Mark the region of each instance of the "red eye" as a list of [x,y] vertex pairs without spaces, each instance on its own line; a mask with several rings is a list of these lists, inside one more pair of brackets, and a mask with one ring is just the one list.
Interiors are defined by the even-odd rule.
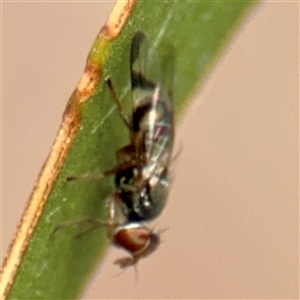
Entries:
[[149,255],[156,250],[158,246],[160,241],[159,234],[154,233],[146,227],[142,226],[138,224],[133,223],[121,226],[116,229],[112,237],[112,241],[116,246],[128,251],[132,257],[122,258],[114,262],[122,268],[125,268],[129,266],[137,263],[140,258],[145,257]]
[[113,238],[113,242],[118,246],[123,248],[128,251],[134,255],[136,253],[144,250],[148,246],[152,232],[148,229],[144,227],[138,227],[134,228],[130,227],[119,227]]

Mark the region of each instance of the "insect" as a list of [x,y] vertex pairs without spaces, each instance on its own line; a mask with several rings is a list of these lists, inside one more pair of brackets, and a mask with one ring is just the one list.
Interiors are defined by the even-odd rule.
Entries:
[[130,133],[130,144],[116,151],[117,165],[114,170],[115,178],[115,190],[109,202],[109,219],[112,225],[109,231],[110,238],[115,245],[128,251],[132,255],[127,258],[120,259],[115,262],[122,268],[135,264],[141,258],[150,254],[158,247],[160,239],[159,235],[146,227],[143,223],[151,220],[158,216],[165,205],[168,193],[168,170],[173,146],[174,130],[172,92],[164,90],[162,84],[162,72],[157,53],[143,32],[137,31],[132,40],[130,54],[130,63],[131,85],[133,99],[131,120],[127,119],[123,112],[120,102],[117,97],[110,78],[105,79],[121,116]]
[[142,258],[147,256],[156,250],[160,242],[160,233],[149,229],[144,223],[152,220],[160,214],[166,203],[168,192],[168,169],[172,152],[174,135],[173,106],[171,88],[168,92],[163,86],[161,65],[156,51],[143,32],[137,31],[134,35],[131,43],[130,56],[130,69],[132,96],[132,114],[130,119],[125,115],[110,78],[105,79],[120,116],[130,133],[130,143],[116,152],[117,167],[104,173],[103,176],[114,175],[114,192],[108,197],[108,220],[105,224],[108,228],[108,235],[114,245],[131,253],[129,257],[119,259],[114,262],[122,268],[134,265]]

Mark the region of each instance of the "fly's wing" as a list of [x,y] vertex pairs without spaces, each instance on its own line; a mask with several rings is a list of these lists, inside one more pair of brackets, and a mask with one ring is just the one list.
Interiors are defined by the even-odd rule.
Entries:
[[[143,33],[139,30],[134,36],[132,41],[130,57],[131,73],[131,81],[133,97],[133,109],[132,122],[134,131],[141,136],[142,141],[139,145],[137,151],[139,160],[143,162],[143,178],[150,178],[155,175],[159,176],[167,166],[170,158],[173,142],[173,104],[171,100],[171,94],[172,87],[164,86],[162,82],[172,83],[172,80],[162,80],[162,76],[161,65],[155,49]],[[173,76],[173,74],[164,74],[167,76]]]
[[137,31],[132,39],[130,57],[131,84],[133,95],[133,109],[139,106],[141,101],[145,100],[146,97],[152,97],[154,91],[157,86],[161,81],[161,70],[159,60],[156,51],[147,38],[143,32]]

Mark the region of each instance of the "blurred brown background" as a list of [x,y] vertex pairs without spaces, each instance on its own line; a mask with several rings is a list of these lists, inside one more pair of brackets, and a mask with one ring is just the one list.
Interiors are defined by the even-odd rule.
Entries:
[[[119,271],[111,262],[124,254],[114,249],[110,251],[101,269],[94,276],[88,289],[84,294],[84,299],[161,298],[298,298],[299,233],[298,174],[299,26],[299,2],[263,2],[256,8],[239,31],[190,107],[177,128],[177,144],[183,146],[174,171],[175,176],[168,204],[162,216],[155,222],[160,228],[169,228],[163,235],[164,242],[156,253],[139,264],[139,281],[137,284],[133,268],[118,276]],[[2,65],[2,154],[2,256],[6,251],[37,175],[49,151],[60,123],[67,99],[80,78],[90,46],[113,6],[114,2],[82,3],[2,3],[3,46]]]

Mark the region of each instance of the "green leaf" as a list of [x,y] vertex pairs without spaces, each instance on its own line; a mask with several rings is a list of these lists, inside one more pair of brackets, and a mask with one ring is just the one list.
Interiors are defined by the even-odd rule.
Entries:
[[106,40],[100,35],[95,42],[88,59],[94,64],[99,64],[101,76],[95,92],[85,103],[77,104],[72,95],[68,111],[74,110],[80,117],[80,128],[69,151],[45,206],[26,251],[7,299],[72,299],[78,297],[89,277],[103,256],[109,243],[105,227],[86,233],[77,240],[74,236],[86,228],[83,224],[62,228],[53,237],[51,233],[55,227],[67,221],[79,220],[87,217],[95,219],[105,219],[106,215],[105,199],[113,189],[113,178],[84,182],[66,182],[65,177],[105,171],[115,166],[115,151],[129,143],[128,130],[119,118],[104,79],[108,74],[112,80],[126,112],[130,112],[131,96],[129,70],[129,50],[132,36],[137,29],[142,30],[154,44],[160,56],[165,57],[171,46],[176,56],[174,79],[175,83],[174,96],[176,118],[190,100],[193,93],[206,75],[233,31],[256,1],[224,1],[164,1],[158,2],[138,1],[120,34],[113,40]]

